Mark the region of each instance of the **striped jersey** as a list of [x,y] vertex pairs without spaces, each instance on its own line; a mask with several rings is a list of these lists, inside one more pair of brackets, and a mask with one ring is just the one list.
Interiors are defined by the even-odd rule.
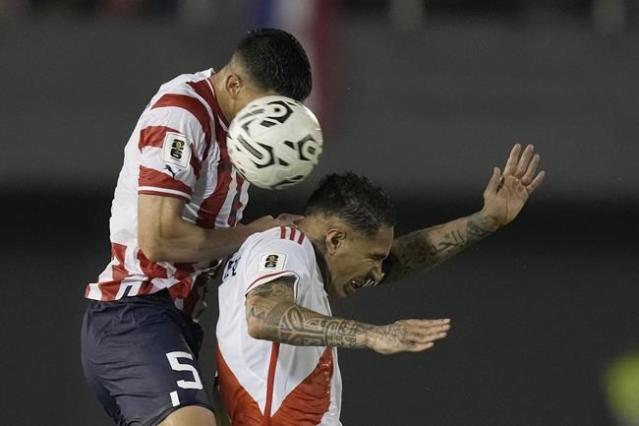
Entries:
[[328,298],[312,244],[298,228],[282,226],[252,235],[228,261],[218,295],[220,311],[216,331],[217,341],[216,362],[220,395],[234,426],[288,426],[311,425],[335,426],[340,425],[341,392],[342,388],[336,349],[329,347],[297,346],[253,338],[248,334],[245,305],[246,295],[253,289],[284,276],[295,278],[294,295],[296,304],[327,316],[332,316]]
[[198,297],[194,289],[196,278],[212,266],[211,262],[189,263],[151,262],[139,248],[137,238],[138,224],[137,207],[139,193],[179,198],[186,202],[182,215],[183,220],[205,228],[221,228],[235,226],[241,219],[243,210],[248,201],[248,183],[236,171],[230,162],[226,147],[228,123],[220,110],[210,78],[213,74],[213,69],[197,73],[182,75],[162,85],[144,110],[124,150],[124,163],[119,176],[111,209],[110,234],[112,256],[111,261],[99,276],[97,282],[88,284],[85,290],[85,297],[96,300],[111,301],[127,296],[151,294],[167,288],[178,308],[190,314]]

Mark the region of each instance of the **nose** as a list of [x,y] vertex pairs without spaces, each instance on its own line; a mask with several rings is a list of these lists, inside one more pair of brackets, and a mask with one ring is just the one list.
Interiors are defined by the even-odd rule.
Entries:
[[371,277],[375,282],[376,284],[380,282],[383,279],[384,275],[382,268],[381,262],[380,261],[371,271]]

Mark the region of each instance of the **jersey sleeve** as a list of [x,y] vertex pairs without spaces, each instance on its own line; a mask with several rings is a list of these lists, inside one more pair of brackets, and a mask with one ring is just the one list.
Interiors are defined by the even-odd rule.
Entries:
[[311,278],[313,265],[306,247],[294,240],[279,238],[277,239],[270,239],[257,244],[249,254],[245,264],[244,281],[245,295],[254,289],[281,277],[292,277],[294,281],[294,294],[297,301],[300,289],[307,288],[307,284]]
[[[138,146],[140,153],[138,184],[138,193],[175,197],[188,201],[191,197],[199,174],[200,165],[210,143],[210,138],[198,117],[199,113],[180,106],[167,105],[159,108],[149,108],[143,114],[139,122]],[[197,104],[193,103],[193,107],[197,108]]]

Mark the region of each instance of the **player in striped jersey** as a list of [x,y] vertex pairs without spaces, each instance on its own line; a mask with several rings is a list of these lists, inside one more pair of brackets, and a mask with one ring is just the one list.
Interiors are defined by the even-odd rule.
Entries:
[[82,328],[82,359],[85,375],[108,413],[116,423],[124,425],[213,425],[215,420],[198,372],[197,359],[203,333],[196,322],[207,273],[215,269],[220,260],[236,250],[249,235],[289,222],[287,218],[266,216],[245,226],[237,226],[248,201],[248,184],[232,166],[226,148],[226,133],[230,121],[247,103],[262,96],[277,94],[303,101],[311,91],[310,65],[303,48],[293,36],[281,30],[263,29],[251,32],[239,43],[229,62],[217,72],[212,70],[182,75],[162,85],[144,110],[125,148],[124,164],[120,173],[112,205],[110,224],[112,259],[96,281],[86,286],[85,297],[90,300]]

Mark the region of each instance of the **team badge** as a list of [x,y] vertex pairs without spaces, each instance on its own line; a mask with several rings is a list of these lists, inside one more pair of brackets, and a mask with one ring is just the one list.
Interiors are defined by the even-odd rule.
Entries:
[[177,165],[181,167],[186,168],[189,164],[191,156],[191,151],[190,146],[184,136],[178,133],[171,132],[167,132],[163,144],[163,160],[165,163],[169,163]]
[[260,271],[279,271],[283,270],[286,263],[286,255],[281,253],[275,253],[271,252],[260,257]]

